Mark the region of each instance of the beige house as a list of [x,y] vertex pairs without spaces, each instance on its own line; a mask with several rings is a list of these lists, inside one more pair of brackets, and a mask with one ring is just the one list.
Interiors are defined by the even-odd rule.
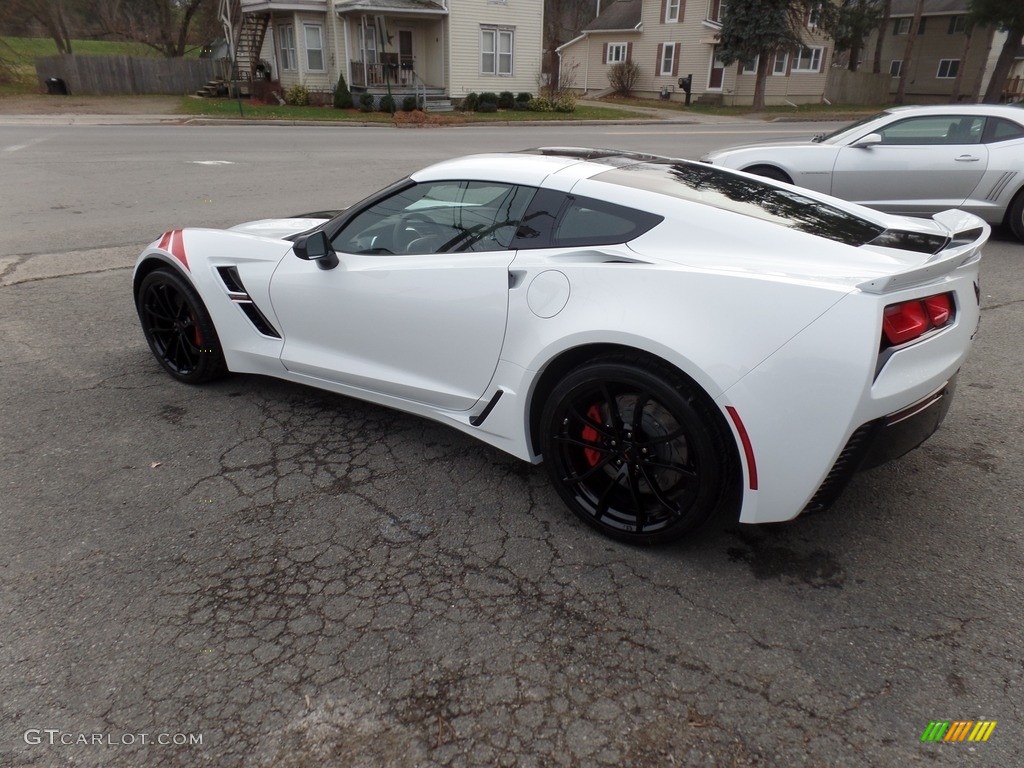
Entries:
[[[561,84],[584,93],[608,91],[608,68],[621,61],[636,61],[640,70],[635,94],[681,101],[685,96],[679,80],[692,75],[692,98],[696,101],[734,105],[752,104],[756,75],[757,61],[725,66],[718,57],[718,34],[721,29],[721,0],[616,0],[601,10],[600,15],[574,39],[559,47]],[[766,104],[815,103],[822,101],[832,54],[830,42],[809,17],[803,38],[807,44],[799,49],[777,52],[771,59],[766,90]]]
[[302,84],[312,91],[332,92],[342,73],[353,91],[406,93],[425,92],[442,102],[485,91],[537,92],[542,60],[543,0],[241,0],[242,23],[237,56],[240,70],[258,78],[268,66],[271,78],[279,81],[283,89]]
[[[905,50],[914,13],[915,0],[892,0],[890,22],[883,30],[881,57],[883,72],[887,71],[892,77],[890,92],[896,94],[901,78],[906,78],[904,90],[906,103],[931,103],[948,102],[956,90],[963,99],[973,99],[981,90],[991,51],[996,54],[993,43],[995,28],[984,26],[968,30],[966,22],[969,0],[924,0],[922,17],[913,48],[909,65],[904,65]],[[875,50],[877,33],[870,38],[864,49],[866,56]]]

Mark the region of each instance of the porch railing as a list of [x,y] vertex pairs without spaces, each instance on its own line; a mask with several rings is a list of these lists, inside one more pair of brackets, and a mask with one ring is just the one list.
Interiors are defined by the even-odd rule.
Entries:
[[1024,99],[1024,78],[1018,76],[1013,78],[1009,78],[1006,82],[1002,95],[1002,101],[1007,102],[1016,102]]
[[359,60],[351,60],[352,86],[368,88],[383,87],[388,83],[401,87],[407,87],[414,86],[416,78],[412,59],[399,58],[397,54],[393,54],[395,60],[370,63]]

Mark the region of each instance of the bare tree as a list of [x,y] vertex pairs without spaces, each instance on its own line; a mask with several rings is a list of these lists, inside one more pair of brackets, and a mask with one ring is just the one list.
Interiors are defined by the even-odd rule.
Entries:
[[53,39],[58,51],[62,55],[68,55],[72,53],[72,40],[68,22],[69,12],[65,0],[0,0],[0,15],[6,18],[17,18],[30,19],[38,23],[46,30],[47,35]]
[[97,16],[105,32],[110,35],[139,42],[151,47],[168,57],[179,57],[184,55],[189,46],[189,32],[194,17],[208,0],[94,0]]
[[914,13],[908,31],[908,39],[905,47],[898,87],[895,99],[895,104],[903,104],[905,99],[905,91],[907,82],[911,75],[911,66],[914,46],[920,25],[923,12],[923,0],[915,0]]

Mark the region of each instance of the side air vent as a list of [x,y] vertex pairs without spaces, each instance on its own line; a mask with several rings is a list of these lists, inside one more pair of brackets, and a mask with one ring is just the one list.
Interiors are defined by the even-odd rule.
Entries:
[[236,267],[230,266],[217,267],[217,271],[227,291],[229,298],[236,303],[258,332],[265,336],[280,339],[280,334],[255,304],[245,289]]

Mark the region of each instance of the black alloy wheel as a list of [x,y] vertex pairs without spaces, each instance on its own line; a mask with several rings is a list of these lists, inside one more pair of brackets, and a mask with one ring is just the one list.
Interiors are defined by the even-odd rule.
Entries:
[[170,269],[161,268],[150,273],[141,282],[136,299],[138,312],[145,337],[155,357],[171,376],[185,383],[198,384],[210,381],[224,374],[226,370],[222,349],[210,316],[194,288],[181,276]]
[[581,519],[610,537],[636,543],[660,543],[680,538],[704,522],[725,503],[733,474],[735,451],[722,419],[703,392],[666,365],[639,358],[616,356],[586,364],[569,373],[553,390],[542,415],[544,460],[550,477],[563,500]]

